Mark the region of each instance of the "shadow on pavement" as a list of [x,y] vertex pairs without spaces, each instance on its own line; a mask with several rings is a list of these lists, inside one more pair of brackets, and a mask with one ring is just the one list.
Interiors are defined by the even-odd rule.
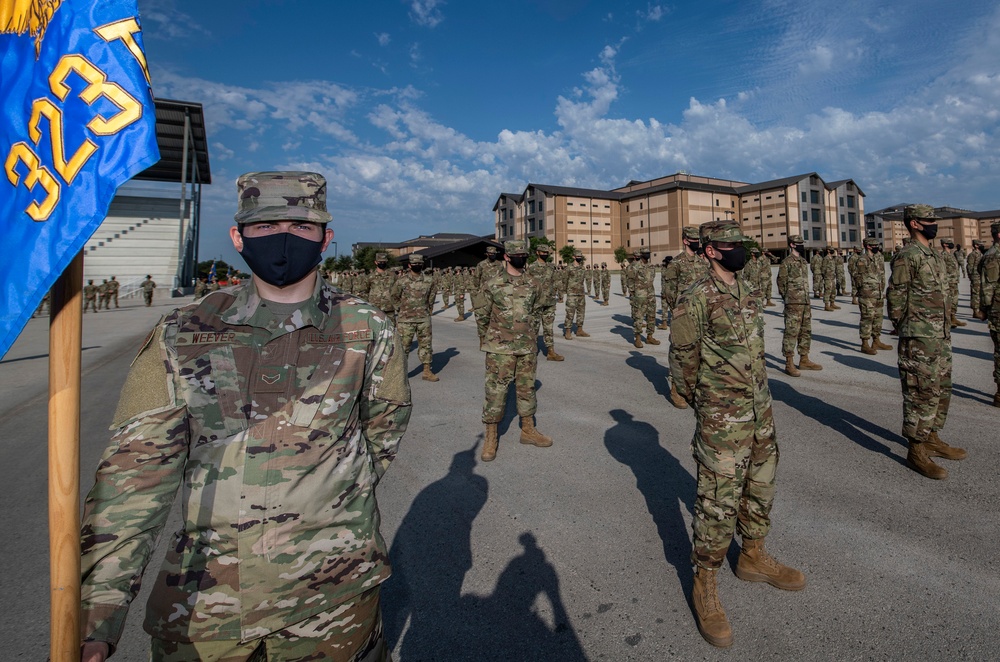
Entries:
[[610,455],[631,469],[636,479],[636,486],[642,494],[662,542],[665,560],[673,566],[685,595],[690,595],[693,582],[690,535],[682,513],[682,507],[692,514],[696,490],[696,481],[671,453],[661,446],[656,428],[649,423],[635,420],[631,414],[621,409],[609,411],[616,424],[605,432],[604,443]]
[[904,448],[908,445],[903,437],[845,410],[825,402],[818,398],[802,394],[783,381],[770,380],[769,385],[773,398],[797,410],[801,413],[828,427],[869,451],[881,454],[895,462],[905,466],[904,459],[894,454],[889,446],[876,440],[873,435],[895,443]]
[[[474,473],[478,444],[455,455],[447,474],[418,493],[395,535],[390,552],[394,575],[383,585],[382,602],[386,638],[391,648],[398,646],[401,660],[564,660],[568,662],[586,659],[578,639],[571,625],[560,594],[558,575],[531,533],[522,533],[518,539],[523,549],[499,575],[495,590],[490,596],[462,595],[463,578],[472,566],[472,525],[488,498],[488,480]],[[534,607],[540,594],[551,608],[552,627]]]
[[[432,353],[432,360],[431,365],[432,371],[436,374],[440,373],[447,365],[452,358],[460,354],[459,349],[450,347],[441,352]],[[408,373],[408,377],[412,379],[418,376],[422,373],[423,367],[423,363],[418,363],[416,368],[412,370]]]
[[670,378],[669,367],[660,364],[655,357],[643,354],[634,349],[629,352],[629,356],[626,360],[626,365],[640,371],[643,375],[653,386],[657,394],[666,399],[670,399]]
[[[831,352],[823,352],[823,354],[831,357],[834,361],[851,368],[871,372],[877,372],[898,381],[899,376],[898,369],[895,363],[890,365],[886,365],[877,361],[867,358],[859,353],[858,355],[851,355],[839,354]],[[895,351],[885,350],[879,353],[891,352],[895,357]]]
[[[10,359],[0,361],[0,364],[8,364],[23,361],[39,359],[50,357],[48,353],[41,354]],[[92,349],[100,348],[103,346],[87,346],[81,348],[81,351],[91,350]]]

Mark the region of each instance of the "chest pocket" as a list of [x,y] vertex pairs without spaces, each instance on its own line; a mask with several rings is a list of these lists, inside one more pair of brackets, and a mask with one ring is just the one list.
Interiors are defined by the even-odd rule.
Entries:
[[742,326],[741,321],[730,316],[725,306],[717,305],[710,310],[707,328],[708,335],[720,346],[729,346],[743,342]]
[[[300,354],[299,366],[315,365],[315,369],[305,378],[304,387],[292,410],[289,422],[293,425],[320,430],[339,439],[358,417],[357,398],[363,386],[367,353],[367,343],[358,343],[352,346],[331,345]],[[313,354],[308,359],[304,354]],[[319,352],[317,357],[313,351]]]

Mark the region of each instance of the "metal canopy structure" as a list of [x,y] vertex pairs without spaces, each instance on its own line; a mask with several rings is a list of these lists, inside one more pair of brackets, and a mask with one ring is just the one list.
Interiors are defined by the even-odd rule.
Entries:
[[[156,134],[161,160],[138,175],[133,179],[150,181],[201,184],[211,184],[211,175],[204,115],[202,104],[197,103],[163,99],[154,99],[156,119]],[[185,155],[185,143],[189,153]],[[185,129],[186,123],[188,127],[187,136]]]

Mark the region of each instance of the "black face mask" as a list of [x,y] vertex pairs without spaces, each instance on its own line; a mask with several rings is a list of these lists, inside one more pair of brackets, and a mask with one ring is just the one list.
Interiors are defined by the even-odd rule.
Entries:
[[520,270],[524,268],[527,262],[527,256],[519,255],[513,255],[509,257],[509,261],[512,267],[517,270]]
[[922,228],[917,230],[919,233],[929,240],[933,240],[936,236],[938,232],[938,223],[925,223]]
[[722,257],[716,260],[726,270],[734,273],[740,271],[747,264],[747,252],[746,247],[740,244],[736,244],[733,248],[727,251],[718,250]]
[[418,274],[421,273],[424,268],[424,265],[420,264],[411,264],[410,267],[411,271]]
[[576,259],[575,260],[576,264],[581,264],[583,263],[583,259],[582,258],[578,258]]
[[265,282],[276,287],[281,287],[299,282],[315,269],[320,262],[323,241],[312,241],[288,232],[283,232],[264,236],[251,238],[241,234],[243,238],[243,249],[240,254],[246,262],[251,271]]
[[376,262],[376,267],[383,270],[387,268],[388,264],[387,262]]
[[495,254],[488,254],[487,257],[490,262],[494,262],[497,260],[498,256]]
[[804,244],[790,244],[790,247],[797,252],[797,254],[801,256],[803,254],[804,248]]

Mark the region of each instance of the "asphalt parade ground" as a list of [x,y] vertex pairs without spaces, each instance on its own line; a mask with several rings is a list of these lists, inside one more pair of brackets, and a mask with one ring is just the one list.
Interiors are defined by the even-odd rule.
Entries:
[[[906,468],[895,350],[868,356],[859,352],[857,307],[841,296],[841,310],[826,312],[813,300],[813,359],[825,368],[793,379],[781,371],[782,304],[766,309],[768,367],[781,460],[768,549],[777,559],[806,572],[807,589],[793,593],[738,580],[733,574],[738,548],[733,544],[718,587],[736,639],[729,650],[713,649],[698,633],[687,599],[692,582],[690,528],[695,490],[695,466],[689,450],[695,415],[669,404],[668,331],[657,331],[661,345],[634,349],[628,302],[614,277],[611,306],[602,307],[588,297],[585,328],[593,337],[566,341],[561,336],[563,305],[557,307],[556,347],[565,362],[538,361],[538,430],[555,438],[551,449],[520,445],[512,393],[495,462],[480,463],[484,366],[471,313],[459,323],[453,306],[433,316],[434,366],[442,381],[422,382],[415,347],[409,359],[414,411],[398,455],[377,491],[394,570],[382,593],[386,632],[397,660],[994,660],[1000,643],[1000,560],[995,536],[1000,528],[1000,483],[997,479],[1000,410],[992,407],[992,346],[985,323],[970,318],[967,279],[961,280],[960,318],[969,325],[954,330],[954,393],[942,438],[969,451],[965,462],[936,461],[951,472],[946,481],[931,481]],[[8,612],[2,621],[3,660],[42,660],[48,647],[48,556],[46,498],[47,319],[34,319],[0,365],[0,495],[4,516],[0,597]],[[135,303],[84,317],[81,490],[89,490],[128,365],[152,324],[180,301],[158,299],[151,309]],[[148,660],[147,638],[141,626],[148,583],[132,609],[116,661]],[[162,536],[146,576],[152,580],[168,536]],[[166,531],[178,526],[176,507]]]

